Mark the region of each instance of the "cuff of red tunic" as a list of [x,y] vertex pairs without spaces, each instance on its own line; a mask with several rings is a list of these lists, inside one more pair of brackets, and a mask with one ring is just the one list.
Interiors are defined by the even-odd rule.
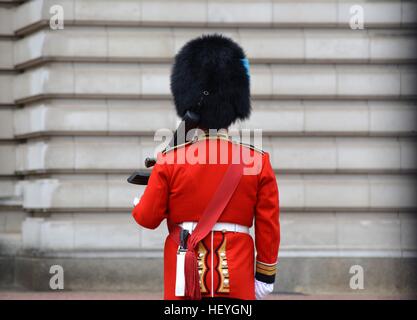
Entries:
[[276,263],[272,264],[269,264],[258,261],[256,261],[256,270],[255,277],[256,279],[265,283],[274,283],[277,269],[277,265]]

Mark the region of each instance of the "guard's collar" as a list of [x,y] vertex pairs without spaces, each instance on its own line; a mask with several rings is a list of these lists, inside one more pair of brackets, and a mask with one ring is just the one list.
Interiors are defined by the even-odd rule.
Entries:
[[230,140],[230,137],[228,133],[227,129],[218,129],[215,134],[213,132],[212,134],[208,131],[206,131],[203,133],[199,135],[198,135],[196,140],[213,139],[221,138],[224,139]]

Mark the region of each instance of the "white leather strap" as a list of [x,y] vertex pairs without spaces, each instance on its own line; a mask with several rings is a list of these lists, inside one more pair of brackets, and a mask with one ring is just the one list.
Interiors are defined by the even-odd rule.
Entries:
[[176,278],[175,295],[178,296],[184,296],[185,294],[185,257],[186,251],[178,251],[177,253],[176,266]]
[[[218,231],[237,232],[249,234],[249,227],[243,225],[231,223],[221,222],[217,222],[213,227],[212,231]],[[188,230],[191,234],[197,225],[197,222],[184,222],[180,224],[179,224],[183,229]]]

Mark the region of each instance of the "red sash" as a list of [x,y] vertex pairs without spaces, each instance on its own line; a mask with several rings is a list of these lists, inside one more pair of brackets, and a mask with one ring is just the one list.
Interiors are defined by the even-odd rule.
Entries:
[[[196,300],[201,298],[197,260],[194,250],[197,244],[206,237],[218,220],[231,198],[240,180],[243,173],[243,166],[240,162],[236,164],[230,164],[221,182],[209,203],[205,209],[196,227],[188,238],[187,245],[187,251],[185,257],[185,298]],[[173,224],[168,221],[168,226],[171,239],[178,245],[180,245],[180,235],[182,228],[175,224]]]

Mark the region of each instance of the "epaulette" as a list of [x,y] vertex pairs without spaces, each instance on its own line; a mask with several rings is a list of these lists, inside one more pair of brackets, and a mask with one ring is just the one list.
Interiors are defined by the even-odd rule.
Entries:
[[181,144],[170,147],[170,148],[168,147],[161,152],[163,155],[170,151],[175,150],[179,148],[185,147],[186,146],[195,142],[196,141],[191,140]]
[[234,142],[238,144],[239,144],[253,150],[262,153],[260,154],[265,154],[265,151],[250,144],[238,141]]

